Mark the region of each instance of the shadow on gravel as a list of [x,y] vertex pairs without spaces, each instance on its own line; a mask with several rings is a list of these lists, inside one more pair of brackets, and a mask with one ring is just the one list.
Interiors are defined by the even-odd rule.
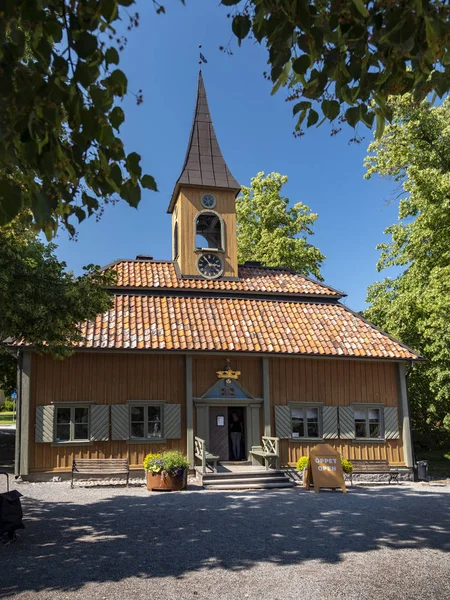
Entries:
[[[347,552],[369,552],[381,547],[450,550],[450,495],[404,488],[354,489],[346,495],[325,492],[315,495],[298,488],[289,491],[240,493],[226,492],[208,493],[200,492],[142,496],[120,495],[89,504],[43,502],[22,497],[27,528],[16,544],[0,548],[1,571],[0,582],[1,597],[32,590],[75,590],[90,582],[119,581],[128,577],[153,578],[176,577],[201,569],[250,569],[257,563],[269,562],[284,565],[300,564],[309,560],[319,560],[326,564],[340,561]],[[91,491],[87,488],[83,491],[84,501]]]

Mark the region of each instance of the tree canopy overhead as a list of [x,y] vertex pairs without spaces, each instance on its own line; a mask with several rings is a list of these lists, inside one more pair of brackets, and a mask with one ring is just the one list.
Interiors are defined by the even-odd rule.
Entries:
[[377,136],[381,135],[386,119],[391,120],[392,112],[388,97],[411,93],[418,103],[434,91],[441,97],[450,90],[450,3],[440,0],[318,0],[221,0],[222,4],[230,8],[233,32],[240,42],[249,35],[268,48],[269,77],[274,83],[274,92],[285,85],[289,90],[289,100],[294,102],[293,113],[298,116],[297,129],[305,122],[308,128],[325,118],[338,123],[346,122],[353,126],[360,122],[371,128],[376,118]]
[[318,215],[311,212],[309,207],[299,202],[289,208],[289,199],[281,195],[282,188],[288,181],[288,177],[277,173],[265,174],[261,171],[251,181],[250,187],[242,187],[241,194],[236,201],[238,253],[238,260],[241,264],[249,260],[257,261],[266,266],[280,266],[289,268],[306,275],[311,274],[321,280],[320,266],[325,257],[317,248],[308,242],[307,236],[313,235],[313,227]]
[[[1,3],[0,34],[0,226],[10,222],[24,209],[31,210],[35,223],[51,239],[61,222],[74,234],[76,223],[91,215],[100,216],[105,204],[120,197],[133,206],[138,206],[142,187],[157,191],[153,177],[142,174],[139,155],[134,152],[126,153],[118,132],[126,116],[118,103],[127,92],[127,77],[118,67],[126,38],[116,32],[115,26],[121,18],[129,18],[129,30],[139,24],[138,14],[125,15],[120,9],[132,5],[135,0],[5,0]],[[137,102],[143,101],[138,91]]]
[[425,100],[418,107],[410,95],[390,102],[394,121],[387,128],[381,139],[372,143],[368,148],[373,154],[366,158],[367,178],[375,174],[391,178],[399,184],[399,220],[385,231],[390,239],[379,246],[381,253],[378,270],[395,267],[402,269],[398,277],[389,277],[369,287],[368,300],[371,304],[366,315],[377,324],[425,355],[428,361],[415,367],[410,378],[410,396],[416,429],[450,432],[450,169],[450,99],[446,99],[440,107],[432,107]]

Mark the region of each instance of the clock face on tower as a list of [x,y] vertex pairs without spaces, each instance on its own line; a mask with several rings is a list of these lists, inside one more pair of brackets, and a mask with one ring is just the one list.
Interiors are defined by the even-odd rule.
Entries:
[[213,279],[219,277],[223,272],[223,266],[221,258],[215,254],[211,253],[203,253],[198,259],[197,264],[197,268],[200,274],[204,277],[208,279]]

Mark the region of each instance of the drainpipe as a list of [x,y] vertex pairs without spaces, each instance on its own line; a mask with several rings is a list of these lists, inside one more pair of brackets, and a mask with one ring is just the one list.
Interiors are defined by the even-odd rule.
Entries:
[[413,361],[411,359],[408,370],[405,375],[405,381],[406,385],[407,397],[408,412],[410,416],[410,440],[411,448],[413,459],[413,469],[415,474],[416,464],[416,458],[413,440],[412,431],[412,426],[411,411],[409,395],[408,384],[408,379],[413,370],[415,366]]
[[23,353],[18,350],[17,355],[18,364],[17,371],[17,391],[16,414],[16,427],[15,450],[15,463],[14,470],[15,478],[19,479],[21,475],[20,473],[21,457],[21,434],[22,436],[21,428],[22,396],[22,382],[23,360]]

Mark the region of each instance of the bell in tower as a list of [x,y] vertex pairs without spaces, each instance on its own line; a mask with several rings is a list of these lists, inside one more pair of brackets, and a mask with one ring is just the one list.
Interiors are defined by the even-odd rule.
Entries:
[[240,190],[240,186],[231,173],[223,157],[217,141],[209,110],[203,79],[200,71],[199,76],[195,112],[186,155],[181,174],[176,183],[167,212],[172,213],[173,260],[177,262],[181,275],[187,277],[202,277],[208,279],[224,277],[238,278],[236,227],[235,199]]

